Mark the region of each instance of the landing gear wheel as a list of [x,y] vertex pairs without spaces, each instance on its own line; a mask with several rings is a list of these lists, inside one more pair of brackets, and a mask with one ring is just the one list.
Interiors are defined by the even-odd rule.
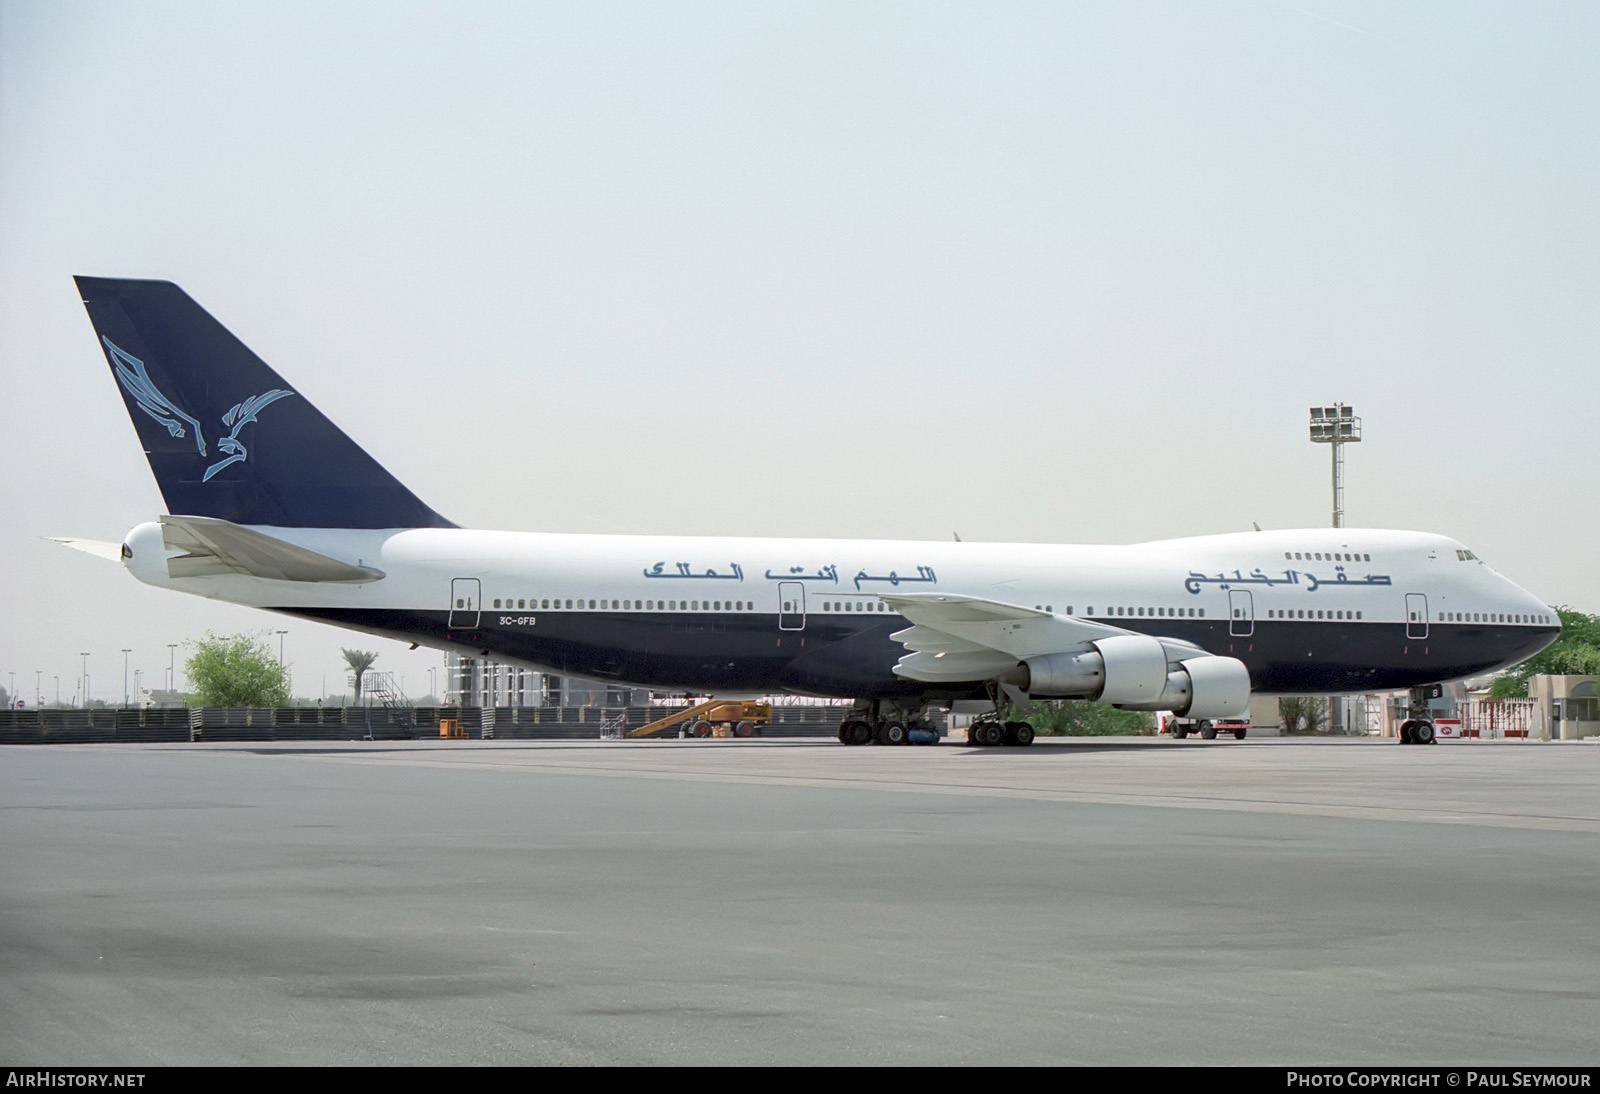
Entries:
[[858,720],[850,723],[851,731],[848,743],[856,745],[866,745],[872,740],[872,727],[865,721]]
[[1408,719],[1401,724],[1399,732],[1400,734],[1400,744],[1407,745],[1415,743],[1413,733],[1416,722]]
[[1412,730],[1412,738],[1414,743],[1421,745],[1430,745],[1435,744],[1437,739],[1434,725],[1430,720],[1422,719],[1415,723]]
[[989,747],[996,747],[1003,743],[1005,735],[1005,728],[1000,722],[990,722],[985,725],[982,737],[982,743]]
[[1031,724],[1025,722],[1017,723],[1013,742],[1016,747],[1030,747],[1035,738],[1035,732]]
[[1209,740],[1216,739],[1217,733],[1215,726],[1208,720],[1202,720],[1199,724],[1199,732],[1202,739]]
[[883,724],[879,731],[878,738],[880,743],[888,745],[899,745],[907,743],[907,731],[905,725],[897,721],[890,721]]

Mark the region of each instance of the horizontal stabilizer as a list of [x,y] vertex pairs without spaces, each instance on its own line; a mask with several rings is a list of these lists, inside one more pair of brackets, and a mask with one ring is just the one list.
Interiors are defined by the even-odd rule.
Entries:
[[384,578],[382,571],[336,559],[284,541],[258,531],[215,518],[188,516],[160,516],[165,547],[186,552],[168,561],[168,572],[173,579],[234,573],[268,579],[305,582],[365,583]]
[[122,544],[118,543],[67,537],[45,537],[52,541],[85,553],[117,562],[121,558]]

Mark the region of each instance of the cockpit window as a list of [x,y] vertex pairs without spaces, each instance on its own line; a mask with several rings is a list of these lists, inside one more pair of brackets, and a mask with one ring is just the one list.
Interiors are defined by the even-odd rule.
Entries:
[[1474,553],[1468,550],[1458,549],[1455,552],[1459,561],[1480,561]]

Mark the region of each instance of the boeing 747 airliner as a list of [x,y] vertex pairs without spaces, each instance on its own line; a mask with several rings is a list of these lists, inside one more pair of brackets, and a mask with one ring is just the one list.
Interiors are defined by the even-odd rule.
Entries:
[[1033,738],[1027,725],[999,720],[1007,700],[1067,697],[1206,720],[1244,714],[1250,692],[1326,694],[1412,688],[1413,712],[1402,738],[1424,744],[1434,738],[1422,699],[1425,686],[1516,664],[1559,635],[1556,613],[1444,535],[1329,527],[1208,536],[1122,546],[1062,546],[944,542],[576,535],[460,529],[408,490],[174,283],[77,277],[78,288],[169,511],[129,532],[115,552],[144,583],[550,672],[664,690],[731,697],[778,693],[854,699],[839,735],[847,743],[904,742],[936,706],[981,701],[994,709],[971,733],[975,743],[1025,745]]

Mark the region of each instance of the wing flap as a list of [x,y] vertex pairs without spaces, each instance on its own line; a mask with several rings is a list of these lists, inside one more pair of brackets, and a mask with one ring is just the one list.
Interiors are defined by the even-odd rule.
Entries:
[[914,651],[929,650],[984,650],[1006,654],[1012,662],[1076,647],[1093,640],[1128,633],[1120,628],[1022,606],[972,597],[924,593],[882,595],[881,599],[915,625],[892,636]]
[[[902,678],[928,683],[974,682],[999,678],[1029,659],[1089,649],[1091,644],[1110,638],[1134,636],[1137,632],[1074,617],[982,598],[937,594],[884,594],[880,598],[914,625],[890,636],[911,651],[897,662],[894,672]],[[1190,659],[1212,656],[1204,650],[1179,638],[1136,636],[1160,644],[1153,655],[1174,665]]]

